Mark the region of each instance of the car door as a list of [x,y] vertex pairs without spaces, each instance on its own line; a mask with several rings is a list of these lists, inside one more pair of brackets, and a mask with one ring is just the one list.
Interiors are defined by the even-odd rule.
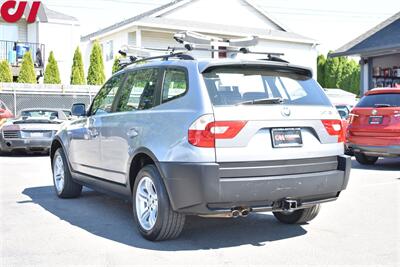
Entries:
[[148,123],[145,118],[153,107],[157,106],[159,102],[158,89],[160,85],[160,71],[156,68],[146,68],[129,72],[115,102],[115,110],[117,111],[109,116],[103,116],[101,119],[102,128],[101,129],[101,153],[103,168],[107,170],[107,179],[117,183],[124,184],[126,183],[128,161],[131,153],[138,147],[140,138],[143,131],[143,126]]
[[103,178],[106,177],[101,157],[100,134],[102,126],[102,122],[101,118],[110,114],[113,112],[113,103],[117,92],[124,78],[124,74],[120,74],[113,77],[105,83],[95,98],[89,111],[88,117],[76,122],[72,124],[70,132],[71,137],[70,148],[70,157],[73,169],[81,173]]

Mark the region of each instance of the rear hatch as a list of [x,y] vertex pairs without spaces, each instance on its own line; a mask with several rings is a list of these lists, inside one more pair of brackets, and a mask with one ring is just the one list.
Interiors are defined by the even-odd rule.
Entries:
[[[215,122],[211,127],[211,132],[215,134],[215,146],[217,163],[275,161],[279,165],[287,165],[293,162],[297,167],[306,166],[310,164],[320,164],[331,169],[337,169],[336,156],[344,153],[344,135],[339,114],[316,81],[311,78],[311,72],[305,69],[285,66],[251,65],[225,65],[206,70],[203,75],[214,109],[214,118]],[[312,158],[316,160],[311,162],[306,160]]]
[[383,146],[398,143],[400,136],[400,93],[391,93],[376,93],[370,94],[364,97],[353,110],[350,118],[349,137],[351,143],[370,145]]

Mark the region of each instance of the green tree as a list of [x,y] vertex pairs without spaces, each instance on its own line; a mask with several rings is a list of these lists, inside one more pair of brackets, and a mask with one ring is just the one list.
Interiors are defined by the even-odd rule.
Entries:
[[0,62],[0,82],[2,82],[9,83],[13,81],[13,77],[12,72],[10,66],[8,62],[4,60]]
[[102,85],[105,81],[104,65],[103,61],[102,50],[100,44],[96,41],[93,46],[92,51],[90,57],[90,64],[88,72],[87,83],[90,85]]
[[317,61],[317,77],[319,84],[323,87],[325,87],[325,73],[326,57],[322,54],[318,56]]
[[119,71],[120,69],[119,60],[120,62],[121,56],[116,56],[113,63],[112,70],[112,74],[113,74]]
[[353,60],[349,60],[346,67],[348,70],[348,74],[346,77],[346,83],[343,84],[343,88],[347,91],[351,92],[357,95],[361,94],[360,93],[360,68],[359,64],[355,61]]
[[318,68],[318,80],[321,85],[326,88],[338,88],[343,89],[349,92],[359,95],[360,91],[360,68],[359,64],[355,61],[346,57],[330,58],[331,57],[326,58],[322,55],[320,55],[317,60]]
[[35,70],[31,53],[29,51],[24,54],[20,71],[18,78],[18,83],[26,83],[35,84],[37,83]]
[[71,77],[70,81],[71,85],[83,85],[86,83],[85,78],[83,61],[81,52],[78,46],[75,51],[73,59],[73,63],[71,73]]
[[72,70],[74,71],[73,72],[71,76],[71,85],[82,85],[85,83],[81,82],[85,80],[84,79],[81,75],[80,69],[76,68]]
[[342,72],[341,70],[342,76],[342,77],[338,87],[347,91],[351,91],[351,87],[352,87],[351,83],[352,83],[351,79],[353,71],[354,71],[354,67],[352,63],[352,62],[347,60],[341,63]]
[[340,81],[342,80],[342,74],[341,63],[341,59],[337,58],[338,57],[332,58],[328,57],[326,61],[324,82],[325,88],[339,88]]
[[49,56],[48,63],[45,70],[44,79],[44,83],[47,84],[61,84],[60,74],[59,71],[57,62],[55,59],[53,51],[51,51]]
[[359,65],[358,65],[356,70],[354,71],[353,72],[351,77],[352,91],[354,93],[359,96],[360,96],[361,92],[361,80],[360,82],[361,76],[361,69]]

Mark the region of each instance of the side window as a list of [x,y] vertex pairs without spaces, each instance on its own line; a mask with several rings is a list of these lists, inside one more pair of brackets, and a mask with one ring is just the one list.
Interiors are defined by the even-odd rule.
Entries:
[[186,78],[186,74],[184,70],[174,69],[167,69],[165,73],[162,92],[162,102],[164,103],[173,100],[182,96],[186,93],[188,85],[187,79]]
[[122,112],[137,110],[146,110],[151,108],[155,106],[155,94],[158,81],[159,69],[143,69],[126,74],[128,75],[118,102],[117,107],[117,111]]
[[100,90],[98,94],[94,99],[91,111],[91,115],[97,115],[106,113],[110,113],[112,110],[112,105],[120,85],[123,80],[124,76],[123,74],[112,77],[110,80],[109,79],[106,83]]

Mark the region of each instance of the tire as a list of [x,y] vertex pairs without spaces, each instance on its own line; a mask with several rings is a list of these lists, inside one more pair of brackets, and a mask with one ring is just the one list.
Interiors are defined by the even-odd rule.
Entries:
[[3,149],[0,147],[0,156],[10,156],[11,155],[11,151]]
[[379,158],[377,157],[372,156],[368,156],[364,154],[360,153],[355,153],[355,157],[358,163],[360,163],[362,165],[373,165],[377,162]]
[[76,198],[80,196],[82,191],[82,185],[79,184],[73,181],[71,173],[69,169],[67,159],[61,147],[55,152],[52,164],[53,174],[53,179],[54,187],[58,197],[63,199],[72,198]]
[[320,209],[320,205],[317,205],[310,208],[303,209],[297,210],[294,211],[289,213],[281,212],[275,212],[273,213],[276,219],[281,222],[287,224],[303,224],[313,220],[319,213]]
[[133,190],[132,199],[133,197],[133,210],[134,218],[140,233],[145,239],[152,241],[159,241],[175,239],[179,236],[183,229],[185,221],[185,215],[173,211],[170,204],[169,198],[160,174],[155,165],[147,165],[141,169],[136,178]]

